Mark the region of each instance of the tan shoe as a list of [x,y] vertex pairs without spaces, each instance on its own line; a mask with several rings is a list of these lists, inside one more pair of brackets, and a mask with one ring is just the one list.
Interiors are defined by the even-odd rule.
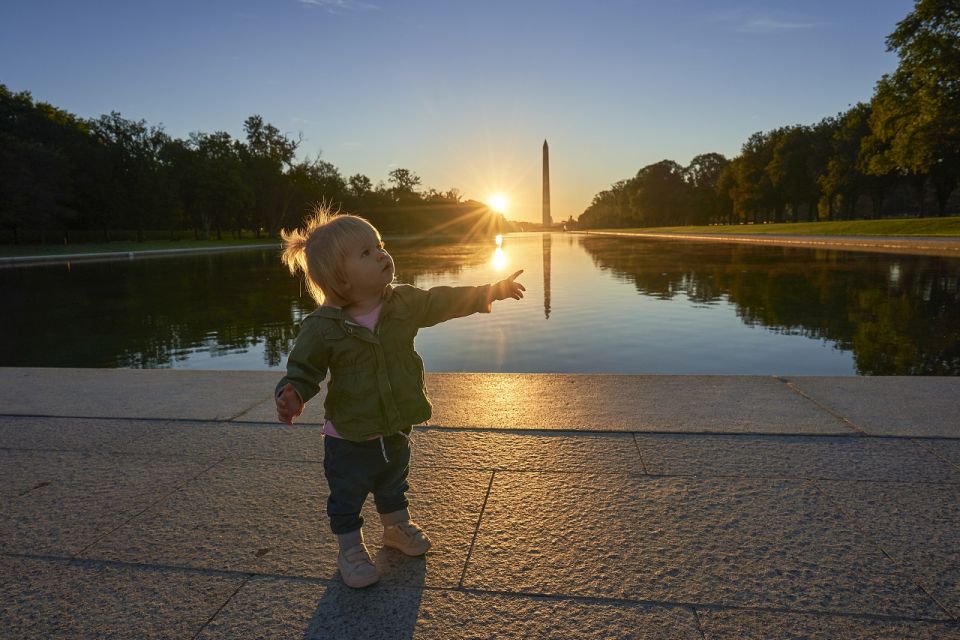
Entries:
[[432,543],[417,524],[411,521],[406,521],[398,524],[384,527],[383,536],[383,545],[397,549],[409,556],[420,556],[424,554],[432,547]]
[[361,588],[369,586],[379,581],[380,575],[371,558],[364,544],[360,543],[340,553],[337,560],[338,567],[342,578],[345,584],[354,588]]

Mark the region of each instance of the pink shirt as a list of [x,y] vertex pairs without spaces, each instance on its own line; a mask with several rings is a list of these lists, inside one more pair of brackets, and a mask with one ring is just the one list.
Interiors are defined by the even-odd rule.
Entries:
[[[382,307],[382,303],[367,314],[361,315],[355,317],[356,322],[370,330],[371,332],[375,332],[376,327]],[[341,437],[330,420],[326,420],[323,427],[324,434],[332,437],[341,438]],[[368,439],[376,439],[375,436]]]

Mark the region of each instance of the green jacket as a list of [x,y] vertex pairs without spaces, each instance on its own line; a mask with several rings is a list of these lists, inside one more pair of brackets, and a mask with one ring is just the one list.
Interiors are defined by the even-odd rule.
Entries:
[[291,383],[305,403],[316,395],[329,369],[330,377],[325,403],[325,418],[331,421],[344,439],[361,442],[372,436],[388,436],[430,419],[432,407],[426,396],[423,361],[414,349],[414,339],[419,329],[477,312],[487,313],[491,310],[487,298],[490,285],[475,287],[450,287],[440,286],[425,290],[408,285],[391,285],[386,291],[376,331],[372,332],[357,323],[339,308],[321,306],[304,318],[287,364],[287,374],[276,386],[277,395],[287,383]]

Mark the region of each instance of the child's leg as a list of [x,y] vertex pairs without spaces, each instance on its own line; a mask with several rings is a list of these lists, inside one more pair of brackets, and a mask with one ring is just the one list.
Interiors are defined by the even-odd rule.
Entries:
[[324,470],[330,490],[327,506],[331,529],[337,535],[340,551],[336,561],[343,581],[349,586],[357,588],[365,587],[377,582],[380,576],[363,542],[361,510],[368,494],[373,488],[377,466],[371,463],[371,447],[329,436],[325,440]]
[[382,519],[385,515],[392,517],[399,512],[406,512],[408,505],[406,493],[409,489],[408,479],[410,456],[410,449],[408,439],[403,435],[397,434],[383,439],[384,451],[389,459],[389,463],[381,457],[382,464],[380,473],[375,478],[373,490],[376,508]]
[[330,491],[327,503],[327,513],[330,519],[331,529],[341,542],[341,548],[345,549],[362,541],[361,530],[364,522],[361,511],[367,496],[374,488],[375,467],[371,468],[369,459],[371,450],[363,445],[333,437],[328,436],[324,438],[325,455],[324,460],[324,470]]
[[416,556],[423,555],[433,545],[417,524],[411,521],[406,493],[410,489],[407,480],[409,470],[410,450],[408,438],[401,434],[385,439],[385,449],[390,459],[383,472],[377,477],[374,492],[376,507],[384,527],[383,544],[400,550],[407,555]]

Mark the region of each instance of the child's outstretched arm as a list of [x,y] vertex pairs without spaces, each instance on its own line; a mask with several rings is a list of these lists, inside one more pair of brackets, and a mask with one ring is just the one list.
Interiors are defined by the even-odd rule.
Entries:
[[518,276],[523,273],[522,269],[517,271],[507,278],[491,285],[489,289],[487,299],[488,307],[495,301],[511,298],[518,300],[524,298],[523,294],[525,287],[520,283],[514,281]]
[[478,313],[490,313],[494,301],[510,298],[521,299],[526,288],[514,280],[524,271],[520,270],[505,279],[493,284],[478,286],[464,286],[458,287],[438,286],[425,290],[407,285],[399,285],[394,290],[395,294],[403,296],[404,304],[414,313],[414,321],[417,327],[429,327],[445,321]]

